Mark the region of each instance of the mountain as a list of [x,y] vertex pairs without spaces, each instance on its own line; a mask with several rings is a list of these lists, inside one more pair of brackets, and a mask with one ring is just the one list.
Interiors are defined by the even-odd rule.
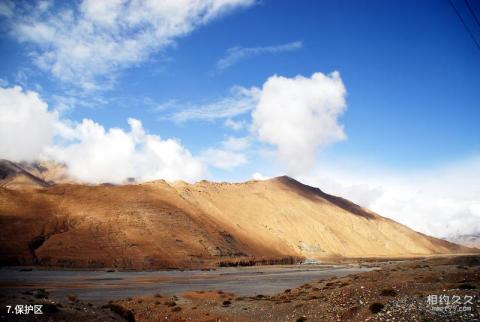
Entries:
[[49,183],[27,171],[24,166],[11,162],[7,160],[0,160],[0,187],[11,189],[23,190],[26,189],[33,189],[47,187]]
[[[243,183],[216,183],[203,181],[193,184],[182,182],[168,183],[162,180],[140,184],[118,185],[92,185],[48,182],[32,174],[19,164],[3,161],[0,165],[0,223],[2,230],[0,237],[0,259],[2,264],[13,265],[36,264],[67,267],[113,267],[143,269],[160,268],[195,268],[218,265],[249,264],[256,262],[269,263],[287,263],[307,258],[324,259],[344,257],[384,257],[417,256],[470,252],[474,250],[418,233],[400,224],[361,207],[345,199],[326,194],[319,189],[308,186],[288,177],[280,177],[264,181],[250,181]],[[19,176],[31,179],[32,184],[24,189],[22,185],[10,185]]]
[[454,235],[446,239],[452,242],[457,244],[480,249],[480,232],[475,234]]

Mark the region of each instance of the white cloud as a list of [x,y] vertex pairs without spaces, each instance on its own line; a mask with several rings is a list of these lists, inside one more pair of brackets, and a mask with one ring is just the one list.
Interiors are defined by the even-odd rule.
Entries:
[[449,165],[444,165],[439,167],[406,172],[402,171],[376,169],[370,169],[366,166],[351,168],[344,165],[334,165],[322,164],[317,171],[304,173],[298,179],[309,184],[320,187],[326,192],[347,198],[382,215],[393,219],[418,231],[441,238],[480,232],[480,166],[480,156]]
[[131,177],[141,181],[159,179],[173,180],[180,179],[192,181],[202,178],[207,171],[201,160],[195,157],[175,139],[163,139],[158,136],[146,133],[140,121],[129,118],[130,131],[125,131],[119,128],[106,129],[101,125],[85,118],[79,125],[69,120],[60,120],[55,111],[49,111],[46,103],[41,100],[36,92],[25,92],[19,87],[4,89],[0,89],[0,157],[16,161],[33,161],[39,159],[48,159],[65,163],[71,176],[82,181],[97,183],[104,182],[121,183]]
[[235,131],[238,131],[247,127],[247,125],[245,121],[237,121],[233,120],[230,118],[229,118],[224,122],[224,126],[231,129]]
[[29,91],[23,91],[21,87],[16,86],[12,88],[0,88],[0,158],[5,158],[14,161],[32,161],[39,157],[42,152],[44,147],[50,145],[53,139],[55,131],[55,124],[58,119],[57,113],[49,111],[47,104],[40,99],[37,93]]
[[32,54],[38,66],[50,72],[59,80],[81,86],[84,90],[90,90],[111,85],[115,78],[116,72],[147,60],[152,55],[171,45],[178,38],[186,35],[199,27],[224,14],[238,8],[252,5],[256,0],[170,0],[156,1],[140,0],[136,1],[114,0],[84,0],[79,3],[75,2],[71,5],[51,6],[46,2],[40,2],[34,6],[30,5],[18,6],[13,14],[13,6],[0,5],[0,14],[10,17],[12,33],[19,41],[35,45],[35,50]]
[[272,76],[264,83],[257,106],[252,112],[253,128],[259,140],[276,146],[278,157],[286,163],[289,173],[297,173],[313,166],[318,149],[337,141],[343,140],[346,136],[343,130],[343,126],[338,123],[338,118],[344,111],[346,107],[345,97],[346,91],[338,72],[334,72],[329,75],[325,75],[321,73],[314,73],[310,78],[299,76],[292,78],[277,76]]
[[257,180],[261,181],[271,179],[268,177],[266,177],[261,174],[262,173],[256,172],[252,174],[252,178],[253,180]]
[[173,114],[170,118],[176,122],[181,123],[190,120],[213,120],[223,118],[228,118],[245,113],[254,108],[258,100],[259,93],[259,89],[254,87],[248,89],[248,88],[237,86],[230,90],[230,96],[224,97],[212,102],[197,105],[187,104],[186,108]]
[[237,151],[244,150],[250,146],[250,139],[247,137],[228,137],[227,139],[222,142],[222,146],[226,149],[234,151]]
[[247,159],[244,154],[224,149],[219,149],[211,148],[206,150],[201,153],[201,157],[204,162],[209,164],[214,167],[225,170],[230,170],[236,167],[243,165],[247,163]]
[[[289,78],[274,75],[266,81],[261,89],[254,87],[249,89],[239,86],[232,88],[231,95],[209,103],[190,106],[172,115],[171,118],[177,122],[183,122],[194,119],[213,120],[221,118],[227,118],[224,125],[236,130],[246,127],[250,127],[260,141],[276,146],[276,155],[287,164],[288,172],[293,173],[313,166],[317,151],[331,143],[345,138],[342,125],[338,124],[338,118],[344,111],[346,107],[345,98],[345,88],[338,72],[334,72],[329,75],[315,73],[309,78],[301,76]],[[223,149],[214,149],[208,153],[209,156],[215,154],[219,159],[232,160],[232,164],[243,164],[240,156],[231,152],[235,149],[234,145],[246,144],[247,140],[230,139],[230,142],[223,142]],[[252,110],[253,125],[249,126],[243,122],[233,121],[231,117],[243,114]],[[228,162],[217,162],[217,167],[226,168]],[[245,149],[246,147],[236,149]]]
[[218,70],[223,70],[247,58],[263,54],[275,54],[277,53],[293,51],[301,49],[303,45],[302,41],[296,41],[288,43],[279,45],[260,47],[233,47],[228,49],[226,54],[223,58],[219,59],[216,65]]
[[146,134],[141,122],[135,119],[129,119],[130,131],[127,132],[118,128],[112,128],[106,131],[102,125],[86,119],[83,122],[70,129],[70,134],[63,144],[54,146],[48,149],[47,154],[50,158],[67,164],[71,175],[83,181],[96,183],[105,182],[121,183],[130,178],[134,178],[140,181],[145,181],[159,179],[172,180],[183,179],[189,181],[200,179],[205,173],[205,169],[202,163],[192,156],[190,152],[183,147],[179,141],[171,139],[162,139],[156,135]]

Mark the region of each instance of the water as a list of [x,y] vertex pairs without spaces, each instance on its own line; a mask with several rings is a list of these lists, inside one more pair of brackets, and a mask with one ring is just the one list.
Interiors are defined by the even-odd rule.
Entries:
[[289,288],[294,288],[309,282],[332,277],[340,277],[373,269],[351,265],[289,265],[287,266],[265,266],[220,268],[214,271],[139,271],[131,272],[82,271],[62,270],[42,270],[22,271],[12,268],[0,269],[0,294],[18,293],[20,291],[42,288],[46,289],[52,297],[63,298],[69,295],[76,295],[81,300],[96,303],[102,303],[112,300],[141,295],[152,295],[158,293],[165,295],[178,294],[185,291],[202,290],[220,290],[234,293],[239,296],[270,295],[281,292]]

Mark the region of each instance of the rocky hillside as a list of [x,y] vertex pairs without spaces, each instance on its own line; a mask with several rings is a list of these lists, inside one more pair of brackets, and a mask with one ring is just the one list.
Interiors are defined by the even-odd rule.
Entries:
[[[341,198],[329,195],[316,188],[304,185],[288,177],[280,177],[265,181],[250,181],[243,183],[215,183],[202,181],[192,185],[182,182],[169,183],[161,181],[130,185],[88,185],[47,182],[31,173],[19,164],[4,162],[0,164],[0,223],[2,230],[0,237],[0,259],[3,264],[36,264],[69,267],[112,267],[144,269],[177,267],[194,268],[218,265],[285,262],[290,262],[305,258],[364,257],[386,257],[413,256],[467,252],[472,250],[445,241],[426,236]],[[28,178],[28,184],[17,184]]]

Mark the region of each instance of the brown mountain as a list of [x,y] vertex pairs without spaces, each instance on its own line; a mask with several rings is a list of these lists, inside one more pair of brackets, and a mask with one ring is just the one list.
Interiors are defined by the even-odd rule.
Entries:
[[[347,200],[326,194],[319,189],[304,185],[288,177],[280,177],[265,181],[250,181],[243,183],[215,183],[202,181],[192,185],[184,182],[169,183],[160,181],[131,185],[106,185],[54,184],[34,175],[18,164],[2,161],[0,165],[0,223],[2,230],[0,237],[0,259],[3,264],[37,264],[57,266],[76,267],[164,268],[171,267],[193,268],[238,262],[247,263],[255,261],[274,262],[286,262],[303,258],[423,256],[424,255],[469,252],[473,250],[418,233],[392,220],[382,217]],[[19,184],[25,177],[30,184]]]
[[31,171],[25,170],[26,166],[22,166],[21,164],[17,164],[7,160],[0,160],[0,187],[17,190],[34,189],[46,187],[50,184],[48,182],[32,174]]

